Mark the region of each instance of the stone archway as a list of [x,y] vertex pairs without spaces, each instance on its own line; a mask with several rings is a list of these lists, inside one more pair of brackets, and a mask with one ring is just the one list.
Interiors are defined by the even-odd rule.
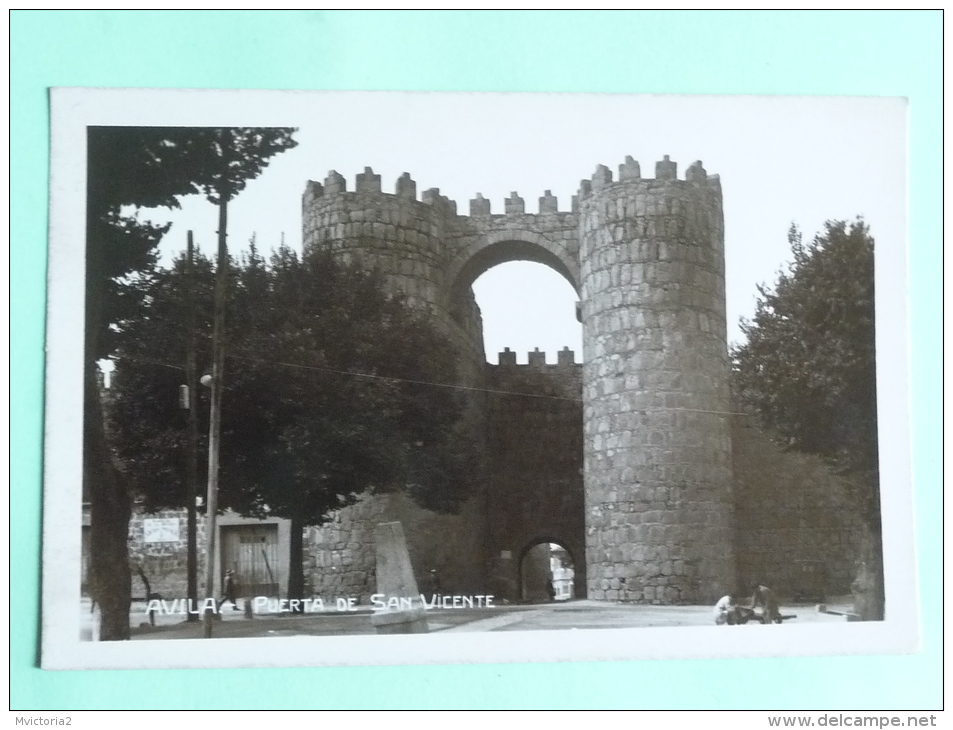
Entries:
[[[448,267],[448,276],[451,316],[460,324],[468,315],[472,298],[471,286],[481,275],[501,264],[518,261],[526,261],[544,265],[564,278],[579,296],[579,266],[577,250],[559,238],[523,228],[506,226],[496,230],[485,231],[457,242],[455,254]],[[577,318],[580,306],[577,301]]]
[[[564,546],[573,557],[577,590],[585,591],[585,508],[583,476],[582,364],[575,361],[575,353],[564,348],[555,361],[546,362],[545,352],[529,352],[527,365],[518,364],[515,351],[502,352],[498,363],[485,365],[485,399],[483,412],[486,418],[488,457],[486,512],[488,560],[488,583],[492,592],[510,601],[524,600],[520,565],[529,537],[544,535],[561,535],[554,542]],[[578,294],[578,265],[561,246],[536,233],[506,229],[472,242],[466,249],[469,258],[457,257],[451,289],[457,302],[472,294],[471,286],[480,275],[499,265],[514,261],[528,261],[540,264],[562,276]],[[539,536],[534,545],[546,541]]]
[[536,538],[527,543],[521,552],[517,561],[521,601],[530,603],[543,601],[566,600],[575,597],[574,587],[576,566],[579,564],[578,559],[562,540],[550,536]]
[[546,265],[565,278],[578,294],[579,290],[579,268],[578,257],[563,244],[556,242],[541,234],[525,230],[510,230],[494,231],[467,243],[459,252],[449,267],[452,292],[468,289],[479,276],[497,265],[512,261],[529,261]]

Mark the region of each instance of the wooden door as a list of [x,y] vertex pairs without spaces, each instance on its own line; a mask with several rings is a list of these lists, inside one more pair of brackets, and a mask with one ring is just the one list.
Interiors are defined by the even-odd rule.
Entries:
[[222,580],[226,569],[235,570],[236,595],[246,597],[264,596],[279,597],[278,566],[278,525],[241,525],[222,527]]

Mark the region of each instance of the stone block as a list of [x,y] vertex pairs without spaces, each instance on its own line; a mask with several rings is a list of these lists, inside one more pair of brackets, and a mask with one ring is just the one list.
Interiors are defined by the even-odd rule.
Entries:
[[491,204],[489,200],[484,198],[481,193],[477,193],[476,198],[470,200],[470,216],[487,216],[491,215]]
[[509,198],[505,199],[505,215],[516,215],[525,213],[525,201],[513,190]]
[[686,171],[686,180],[690,182],[695,182],[702,183],[706,182],[707,174],[700,160],[691,164]]
[[373,173],[372,167],[365,167],[364,172],[356,175],[356,192],[360,193],[381,194],[381,176]]
[[580,181],[580,185],[579,190],[577,197],[579,201],[583,201],[587,198],[591,196],[592,192],[592,183],[589,179],[585,179]]
[[375,530],[376,566],[377,592],[383,594],[387,600],[392,598],[403,599],[410,603],[410,608],[400,608],[375,612],[370,619],[378,633],[386,634],[405,633],[427,633],[429,629],[402,528],[400,522],[390,522],[378,525]]
[[306,201],[311,201],[321,197],[324,195],[324,188],[320,183],[309,180],[306,185],[304,197]]
[[664,155],[663,160],[656,163],[656,174],[655,176],[657,180],[677,180],[677,163],[670,160],[668,155]]
[[597,191],[612,183],[612,172],[604,165],[599,164],[592,178],[592,190]]
[[325,195],[332,195],[342,193],[346,191],[346,182],[343,176],[333,170],[331,170],[324,182]]
[[556,196],[553,196],[550,190],[546,190],[543,196],[539,198],[539,213],[542,214],[558,212],[558,201]]
[[626,156],[624,163],[619,165],[619,181],[628,181],[637,180],[641,178],[639,163],[630,156]]

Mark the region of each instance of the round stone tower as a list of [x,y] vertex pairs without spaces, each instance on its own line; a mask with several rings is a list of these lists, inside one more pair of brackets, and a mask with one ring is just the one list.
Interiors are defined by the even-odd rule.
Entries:
[[721,190],[718,176],[708,177],[699,161],[689,167],[685,180],[677,180],[676,164],[667,157],[656,165],[656,179],[641,179],[638,163],[627,157],[615,182],[609,169],[600,165],[591,181],[583,181],[579,196],[582,321],[584,330],[584,421],[588,594],[589,598],[652,603],[688,603],[712,601],[734,588],[733,515],[725,297],[724,238]]
[[[348,191],[345,178],[332,169],[322,184],[309,180],[302,200],[304,249],[317,248],[332,251],[343,261],[361,260],[368,268],[377,267],[383,275],[387,286],[403,293],[409,305],[430,315],[435,323],[455,342],[461,354],[461,378],[470,384],[478,384],[484,368],[483,338],[479,310],[469,289],[462,301],[451,302],[450,283],[446,280],[450,250],[447,244],[448,233],[457,219],[456,203],[441,194],[438,188],[425,190],[417,201],[417,184],[406,172],[397,180],[394,194],[382,193],[381,175],[367,167],[356,176],[354,192]],[[463,310],[454,318],[455,310]]]

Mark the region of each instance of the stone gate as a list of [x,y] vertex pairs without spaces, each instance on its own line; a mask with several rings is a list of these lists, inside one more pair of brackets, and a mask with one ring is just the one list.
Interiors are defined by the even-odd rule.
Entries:
[[[578,594],[598,599],[659,603],[709,603],[735,587],[740,572],[761,576],[769,558],[737,530],[732,419],[726,334],[724,238],[721,183],[696,161],[679,180],[675,163],[666,157],[655,165],[655,178],[642,178],[639,163],[627,156],[617,175],[601,164],[562,211],[550,190],[538,199],[538,212],[528,214],[523,198],[513,191],[498,214],[480,193],[470,201],[467,216],[435,187],[417,195],[416,183],[404,172],[391,193],[382,192],[381,177],[366,167],[350,192],[342,175],[332,171],[322,183],[308,182],[302,199],[304,248],[320,247],[381,270],[390,286],[402,291],[413,306],[427,312],[460,349],[460,384],[473,388],[469,408],[485,434],[489,463],[486,486],[456,517],[428,513],[398,496],[368,498],[336,515],[329,526],[310,529],[308,571],[313,592],[373,593],[373,549],[368,544],[376,521],[402,520],[416,568],[423,576],[437,570],[443,592],[488,592],[517,598],[520,556],[532,545],[548,540],[564,547],[574,562]],[[516,365],[515,353],[502,352],[497,366],[485,363],[481,316],[470,285],[489,268],[511,260],[539,261],[562,275],[578,293],[577,315],[583,324],[583,365],[567,350],[547,365],[544,353],[530,353],[529,365]],[[745,466],[741,491],[749,498],[759,477]],[[757,505],[744,505],[745,518],[761,526]],[[841,563],[846,545],[836,541]]]

